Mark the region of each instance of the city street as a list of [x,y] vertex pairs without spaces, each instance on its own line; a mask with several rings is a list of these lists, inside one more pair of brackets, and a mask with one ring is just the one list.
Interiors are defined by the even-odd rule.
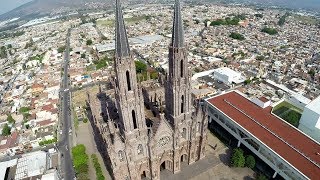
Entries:
[[66,47],[64,57],[64,63],[63,82],[62,87],[60,93],[60,99],[62,103],[62,107],[60,108],[61,112],[60,131],[62,131],[59,138],[58,147],[60,154],[61,164],[60,168],[62,177],[66,180],[69,180],[74,179],[75,175],[74,171],[73,166],[70,150],[72,146],[70,148],[70,144],[72,145],[70,134],[70,129],[72,130],[70,106],[70,100],[69,81],[68,72],[70,53],[69,55],[70,43],[70,29],[69,29],[67,37]]

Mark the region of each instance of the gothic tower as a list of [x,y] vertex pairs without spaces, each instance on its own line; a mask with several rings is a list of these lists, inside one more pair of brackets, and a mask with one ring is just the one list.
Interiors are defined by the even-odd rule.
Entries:
[[141,90],[137,83],[136,79],[136,75],[135,64],[133,56],[130,51],[129,46],[128,40],[123,18],[121,7],[119,0],[116,0],[116,38],[115,61],[116,83],[116,102],[119,115],[121,129],[124,131],[124,135],[127,136],[134,133],[138,131],[145,131],[146,129],[144,110],[144,106],[143,97]]
[[191,102],[190,81],[191,75],[188,68],[187,51],[184,42],[183,21],[182,23],[180,4],[179,0],[175,0],[174,17],[173,24],[172,39],[171,43],[169,47],[169,72],[167,76],[166,87],[166,94],[165,92],[166,100],[166,109],[167,117],[171,123],[175,126],[184,121],[191,118]]
[[137,82],[135,63],[133,55],[130,50],[121,7],[120,0],[116,0],[116,17],[115,24],[116,22],[115,37],[115,58],[114,56],[116,80],[115,81],[115,99],[119,117],[118,121],[120,134],[123,140],[115,141],[113,152],[114,152],[113,157],[117,157],[114,161],[113,170],[115,174],[115,179],[139,179],[140,174],[138,173],[137,164],[148,166],[149,161],[147,128],[145,121],[144,104],[142,91]]
[[183,23],[181,15],[180,2],[179,0],[175,0],[173,23],[172,38],[169,48],[169,55],[168,59],[169,63],[169,71],[166,78],[165,87],[166,109],[166,117],[171,124],[173,129],[173,161],[174,165],[173,172],[175,173],[181,171],[181,163],[184,162],[190,163],[191,157],[190,147],[190,143],[194,138],[190,135],[192,135],[192,127],[193,125],[192,121],[191,92],[191,88],[190,83],[191,75],[188,68],[187,51],[184,41],[184,36]]

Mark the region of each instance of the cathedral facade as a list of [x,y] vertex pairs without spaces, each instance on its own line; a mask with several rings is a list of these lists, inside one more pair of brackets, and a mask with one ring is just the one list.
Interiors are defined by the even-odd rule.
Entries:
[[179,0],[175,0],[172,36],[171,42],[169,46],[169,70],[160,82],[151,82],[158,85],[143,85],[137,82],[134,57],[130,50],[120,2],[116,0],[116,26],[115,35],[116,39],[114,63],[115,65],[115,76],[113,82],[114,91],[108,95],[101,93],[95,97],[88,98],[88,103],[92,112],[91,119],[95,127],[96,139],[99,139],[98,147],[107,165],[107,167],[113,178],[117,180],[138,180],[144,177],[151,179],[160,179],[160,171],[165,169],[175,173],[180,172],[183,167],[191,164],[205,157],[205,146],[207,142],[207,119],[206,110],[191,99],[191,74],[188,68],[187,51],[184,40],[184,33]]

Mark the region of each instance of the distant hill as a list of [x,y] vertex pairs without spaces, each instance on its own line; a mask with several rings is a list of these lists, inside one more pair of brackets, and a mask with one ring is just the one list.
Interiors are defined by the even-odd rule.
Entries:
[[[49,14],[53,15],[56,14],[67,12],[74,10],[82,9],[109,8],[113,6],[115,0],[34,0],[10,11],[4,14],[0,15],[0,20],[8,19],[16,17],[32,18],[37,16],[41,16]],[[320,11],[320,0],[180,0],[186,2],[198,2],[196,3],[205,2],[210,2],[231,3],[252,4],[268,6],[279,6],[287,8],[300,9],[305,9],[309,10]],[[121,0],[125,3],[137,4],[138,3],[173,3],[175,0]]]
[[112,6],[112,4],[113,0],[33,0],[10,11],[1,15],[0,16],[0,20],[2,20],[16,17],[20,17],[39,16],[51,14],[57,14],[70,11],[72,10],[83,9],[91,9],[99,7],[100,8],[105,7]]

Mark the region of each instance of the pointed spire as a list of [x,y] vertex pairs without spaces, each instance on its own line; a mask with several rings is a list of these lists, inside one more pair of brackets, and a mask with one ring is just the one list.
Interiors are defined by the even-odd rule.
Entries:
[[173,26],[172,37],[172,41],[171,43],[173,47],[183,47],[184,45],[184,39],[183,24],[181,16],[180,1],[181,0],[175,0],[174,13]]
[[115,41],[116,57],[125,57],[129,56],[130,53],[128,40],[126,31],[121,7],[120,0],[116,0],[116,15],[115,19],[116,27],[115,31],[116,37]]

